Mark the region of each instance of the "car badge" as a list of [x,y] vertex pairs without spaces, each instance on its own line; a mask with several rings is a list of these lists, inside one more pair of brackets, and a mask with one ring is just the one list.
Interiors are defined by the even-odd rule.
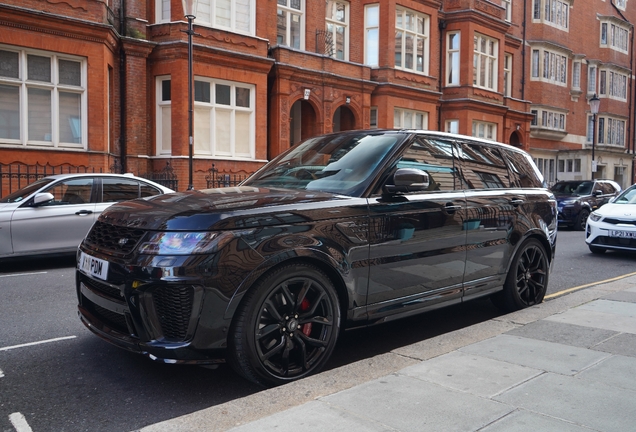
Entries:
[[128,242],[128,238],[120,238],[118,242],[119,246],[123,246]]

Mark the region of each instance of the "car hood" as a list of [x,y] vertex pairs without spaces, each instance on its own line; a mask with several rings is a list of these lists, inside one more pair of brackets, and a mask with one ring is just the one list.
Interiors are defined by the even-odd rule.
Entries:
[[600,214],[604,217],[613,217],[623,219],[628,219],[630,218],[636,220],[636,204],[619,204],[609,203],[604,205],[594,212]]
[[181,231],[242,229],[247,228],[299,223],[324,219],[344,217],[352,212],[366,212],[367,200],[314,191],[274,189],[247,187],[235,187],[173,193],[118,203],[105,210],[98,220],[123,227],[136,227],[149,230],[174,230]]

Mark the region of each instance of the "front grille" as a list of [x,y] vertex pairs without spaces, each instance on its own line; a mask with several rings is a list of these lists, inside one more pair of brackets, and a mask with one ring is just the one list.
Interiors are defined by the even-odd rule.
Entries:
[[171,286],[167,287],[160,287],[153,291],[153,298],[155,307],[164,337],[169,340],[174,341],[184,341],[187,336],[187,332],[190,319],[192,312],[194,296],[194,289],[190,286]]
[[613,237],[601,236],[597,236],[592,243],[593,245],[604,246],[604,245],[608,246],[612,246],[628,248],[636,248],[636,239],[624,238]]
[[84,303],[87,307],[98,319],[109,327],[122,333],[126,334],[130,334],[126,321],[125,316],[111,311],[91,302],[84,298],[85,302]]
[[604,217],[603,222],[611,224],[621,224],[632,225],[636,225],[636,220],[623,220],[615,218],[605,218]]
[[84,283],[88,287],[94,291],[98,292],[107,297],[109,297],[119,301],[121,301],[123,296],[122,291],[118,288],[102,282],[90,278],[82,274],[80,276],[80,282]]
[[145,233],[142,229],[117,226],[99,221],[95,223],[85,239],[85,243],[90,247],[95,249],[106,250],[117,256],[124,256],[132,252]]

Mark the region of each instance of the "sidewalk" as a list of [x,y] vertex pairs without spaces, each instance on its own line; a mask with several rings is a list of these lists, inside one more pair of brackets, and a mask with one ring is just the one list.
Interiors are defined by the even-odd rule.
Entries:
[[540,305],[394,350],[388,353],[338,368],[283,386],[267,390],[187,415],[143,428],[142,432],[205,431],[258,432],[265,431],[448,431],[636,431],[636,275],[627,278],[577,291],[545,302]]

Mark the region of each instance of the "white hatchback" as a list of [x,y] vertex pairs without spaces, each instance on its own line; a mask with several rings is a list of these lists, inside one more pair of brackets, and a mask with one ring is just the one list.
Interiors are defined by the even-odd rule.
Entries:
[[591,213],[587,221],[586,228],[586,242],[591,252],[601,254],[609,249],[618,250],[636,251],[636,183],[624,191],[609,203],[603,206]]
[[79,244],[103,210],[116,202],[173,192],[174,191],[154,182],[128,174],[115,174],[88,173],[84,174],[58,174],[45,177],[5,197],[0,198],[0,259],[12,257],[75,252]]

